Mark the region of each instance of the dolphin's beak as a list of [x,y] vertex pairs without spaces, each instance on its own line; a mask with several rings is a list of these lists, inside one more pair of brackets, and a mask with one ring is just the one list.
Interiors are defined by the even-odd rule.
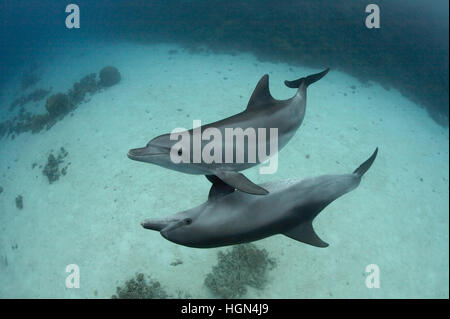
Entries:
[[170,224],[174,222],[174,220],[172,219],[149,219],[142,222],[141,223],[141,224],[143,228],[157,231],[160,231],[164,229]]
[[131,149],[130,149],[127,155],[130,159],[138,161],[145,161],[151,156],[164,154],[164,152],[160,149],[156,147],[152,146],[147,147]]

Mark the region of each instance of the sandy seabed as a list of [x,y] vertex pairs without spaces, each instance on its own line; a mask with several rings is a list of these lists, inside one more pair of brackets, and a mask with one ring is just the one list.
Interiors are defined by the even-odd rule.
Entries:
[[[192,297],[210,298],[214,297],[203,283],[205,276],[217,262],[217,252],[228,248],[196,249],[179,246],[167,241],[156,232],[144,230],[139,224],[144,218],[166,216],[200,204],[206,199],[210,184],[203,176],[187,175],[152,165],[131,161],[126,156],[128,149],[143,146],[152,138],[178,127],[191,128],[194,118],[208,123],[243,111],[258,79],[268,72],[272,96],[278,99],[290,98],[296,92],[284,86],[283,82],[321,71],[280,63],[262,62],[250,54],[191,53],[176,45],[84,44],[79,47],[58,51],[51,58],[42,61],[43,76],[37,87],[53,87],[52,93],[64,92],[86,74],[98,71],[106,65],[115,65],[123,75],[120,83],[93,96],[49,130],[36,134],[27,133],[0,140],[0,185],[4,190],[0,197],[0,298],[109,298],[122,283],[139,271],[157,280],[173,295],[178,290],[187,291]],[[424,110],[394,90],[387,90],[377,83],[364,84],[350,76],[332,69],[327,76],[309,88],[305,120],[295,136],[279,154],[279,167],[276,175],[259,175],[257,166],[244,172],[256,183],[326,174],[351,172],[379,146],[378,158],[357,189],[332,203],[315,220],[315,230],[330,246],[324,249],[309,246],[279,235],[256,242],[257,247],[266,249],[277,262],[276,268],[269,272],[269,282],[264,290],[249,289],[246,298],[449,298],[449,292],[449,145],[449,131],[435,123]],[[56,151],[62,146],[70,153],[65,160],[71,163],[65,176],[51,185],[34,162],[44,166],[51,150]],[[80,268],[80,289],[67,289],[65,285],[67,264],[77,264]],[[380,269],[380,289],[367,289],[365,267],[376,263]],[[9,116],[8,107],[18,89],[18,79],[11,79],[11,87],[1,101],[3,118]],[[25,106],[34,112],[43,112],[45,101]],[[23,195],[23,210],[16,209],[15,196]],[[172,266],[174,260],[181,260],[183,264]]]

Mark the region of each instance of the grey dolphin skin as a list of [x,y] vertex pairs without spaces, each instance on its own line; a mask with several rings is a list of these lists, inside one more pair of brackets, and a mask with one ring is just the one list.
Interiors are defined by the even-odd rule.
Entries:
[[[329,69],[322,72],[292,81],[285,81],[285,85],[291,88],[297,88],[297,92],[292,98],[285,100],[276,100],[270,94],[267,74],[262,77],[255,88],[246,108],[243,112],[213,123],[201,126],[198,131],[202,133],[209,128],[219,129],[222,137],[222,160],[218,163],[214,161],[208,163],[203,159],[195,161],[193,157],[193,139],[191,138],[187,144],[178,148],[178,156],[189,150],[190,160],[186,162],[176,163],[171,160],[170,154],[172,147],[179,141],[170,139],[170,134],[164,134],[153,139],[144,147],[129,150],[128,157],[133,160],[155,164],[167,168],[185,173],[205,175],[214,184],[211,193],[232,192],[236,189],[250,194],[263,195],[269,193],[266,189],[253,183],[239,172],[260,163],[258,159],[249,161],[248,146],[252,147],[255,154],[259,154],[260,142],[249,146],[246,139],[245,144],[243,158],[241,162],[234,160],[229,163],[225,160],[225,150],[233,150],[233,159],[237,158],[234,142],[225,139],[225,129],[240,129],[244,130],[251,128],[258,132],[262,129],[269,132],[271,128],[277,128],[278,132],[278,151],[287,144],[301,124],[305,115],[307,87],[325,76]],[[265,150],[269,149],[271,135],[267,133],[261,143]],[[201,151],[210,141],[201,140]],[[194,129],[186,131],[193,137]]]
[[209,248],[244,243],[259,240],[277,234],[282,234],[304,243],[318,247],[325,247],[329,246],[315,232],[312,225],[314,218],[328,205],[336,199],[359,186],[361,178],[371,166],[377,155],[378,147],[370,158],[363,163],[352,174],[334,175],[326,175],[300,180],[295,179],[269,183],[261,185],[271,192],[265,196],[254,196],[239,191],[211,196],[205,203],[195,208],[180,212],[169,218],[161,219],[150,219],[140,223],[144,228],[159,231],[164,238],[177,244],[197,248]]

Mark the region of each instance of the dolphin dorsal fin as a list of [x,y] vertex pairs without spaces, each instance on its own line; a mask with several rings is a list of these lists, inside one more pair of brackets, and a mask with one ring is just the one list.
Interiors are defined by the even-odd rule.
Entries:
[[247,110],[249,110],[257,108],[261,106],[264,106],[266,103],[274,101],[274,99],[271,95],[269,89],[269,78],[268,74],[265,74],[259,81],[255,88],[249,101],[247,106]]
[[315,232],[312,225],[312,220],[303,223],[282,234],[293,239],[313,246],[320,247],[326,247],[330,245],[323,241]]

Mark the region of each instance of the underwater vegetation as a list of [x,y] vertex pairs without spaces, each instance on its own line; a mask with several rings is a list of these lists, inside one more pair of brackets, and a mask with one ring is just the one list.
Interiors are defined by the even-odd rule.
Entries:
[[[88,74],[79,81],[73,84],[72,88],[66,93],[59,92],[48,97],[45,106],[47,112],[43,114],[33,114],[26,112],[22,107],[19,113],[14,119],[5,121],[0,123],[0,138],[6,135],[12,135],[12,137],[23,132],[31,131],[33,134],[38,133],[45,128],[48,130],[56,123],[61,120],[72,111],[77,108],[79,104],[85,100],[86,94],[93,94],[105,87],[109,87],[118,83],[121,77],[119,71],[114,67],[109,66],[102,69],[99,73],[103,74],[97,82],[95,73]],[[19,105],[29,99],[34,100],[48,94],[48,91],[37,90],[15,103]]]
[[204,281],[204,285],[209,288],[212,293],[218,297],[228,299],[241,297],[246,294],[248,286],[258,289],[263,289],[267,282],[267,272],[277,265],[273,258],[269,257],[268,252],[264,249],[259,249],[253,244],[243,244],[234,246],[227,253],[218,252],[218,263],[213,267],[211,272],[206,277]]
[[116,288],[116,294],[111,297],[113,299],[165,299],[169,297],[169,296],[159,282],[153,279],[146,280],[144,274],[138,273],[134,278],[127,280],[123,286]]
[[70,165],[70,162],[60,170],[60,164],[64,163],[64,159],[67,157],[68,153],[64,148],[65,147],[61,147],[56,157],[51,153],[49,154],[47,162],[45,166],[42,171],[43,175],[47,177],[50,185],[51,184],[58,180],[61,175],[66,175],[68,166]]

